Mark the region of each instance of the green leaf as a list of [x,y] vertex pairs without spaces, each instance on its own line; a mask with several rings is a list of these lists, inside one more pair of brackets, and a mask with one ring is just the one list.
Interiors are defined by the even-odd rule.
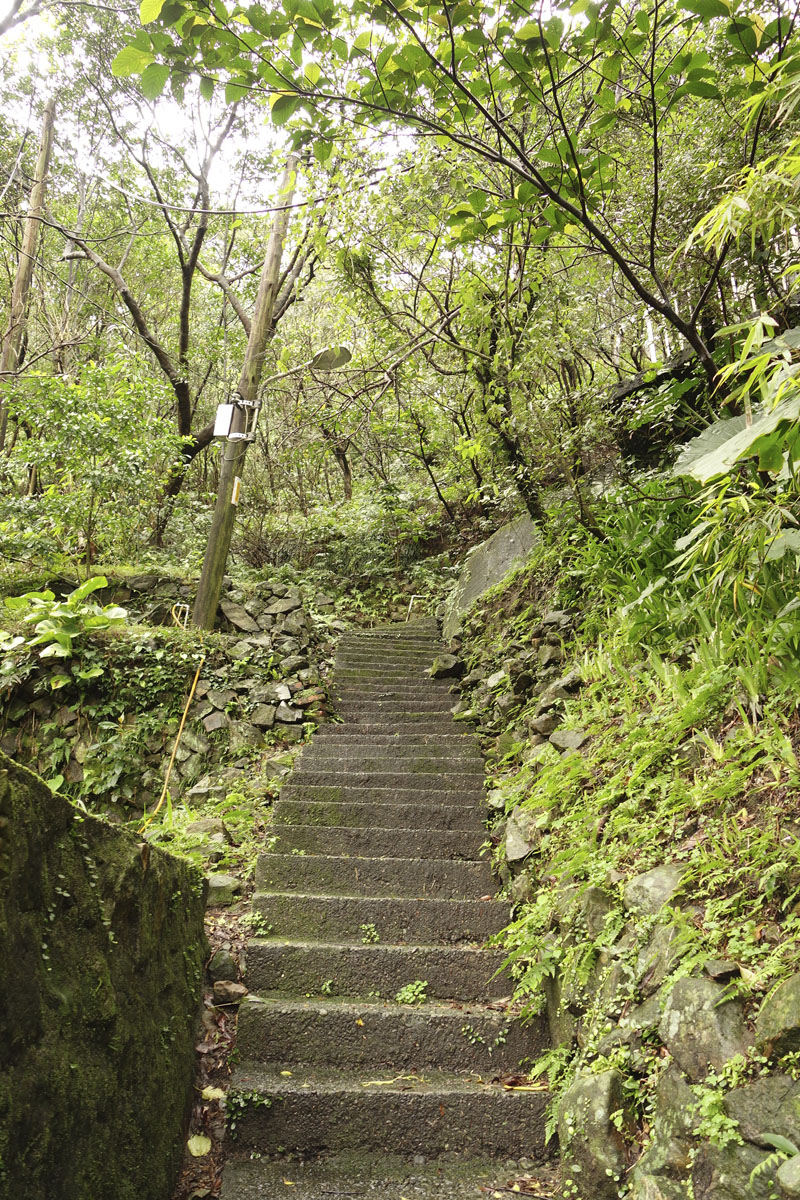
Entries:
[[125,620],[127,616],[127,610],[119,606],[108,606],[103,609],[102,616],[104,622],[115,622]]
[[6,597],[5,604],[8,609],[12,611],[18,611],[29,607],[32,602],[39,601],[52,602],[55,598],[55,594],[49,590],[39,592],[31,592],[19,597]]
[[[788,552],[800,557],[800,530],[791,528],[780,531],[770,543],[765,556],[765,561],[774,561],[783,557]],[[796,1153],[793,1147],[791,1151],[785,1148],[793,1145],[778,1135],[773,1136],[777,1139],[786,1142],[786,1146],[777,1144],[777,1140],[772,1143],[776,1149],[781,1149],[788,1153]],[[760,1134],[760,1140],[766,1140],[765,1136]]]
[[753,24],[753,20],[749,18],[732,20],[726,29],[725,37],[735,49],[743,51],[747,55],[751,57],[757,53],[758,43],[756,31]]
[[238,82],[231,81],[225,84],[225,98],[226,104],[232,104],[249,94],[250,88]]
[[146,67],[153,62],[153,54],[130,45],[125,47],[117,54],[112,63],[112,75],[119,78],[125,78],[142,73]]
[[688,94],[699,97],[720,99],[720,94],[719,89],[716,84],[704,79],[689,79],[677,89],[676,95],[681,95]]
[[543,41],[539,27],[535,21],[529,21],[514,33],[515,38],[521,41],[531,41],[538,40],[541,44]]
[[214,80],[207,76],[202,76],[199,82],[199,88],[200,94],[205,100],[209,101],[212,99],[214,90]]
[[800,1150],[794,1142],[778,1134],[764,1132],[759,1134],[758,1140],[792,1157],[800,1155]]
[[81,669],[77,671],[77,677],[82,680],[88,680],[96,678],[104,673],[104,668],[98,666]]
[[479,214],[483,212],[486,207],[487,201],[487,196],[486,192],[480,189],[475,189],[469,193],[468,198],[469,203],[473,212]]
[[71,604],[82,601],[91,594],[98,590],[108,586],[108,579],[104,576],[96,576],[88,579],[82,584],[70,593],[68,599]]
[[165,0],[141,0],[139,12],[140,16],[140,22],[144,25],[157,19],[161,13]]
[[800,415],[800,393],[786,399],[769,411],[760,413],[748,428],[745,415],[716,422],[686,444],[675,463],[672,473],[676,476],[688,475],[703,483],[730,471],[737,462],[753,453],[755,444],[766,435],[773,433],[786,423],[796,422]]
[[63,774],[57,774],[52,780],[46,781],[46,783],[51,792],[56,793],[61,788],[65,781]]
[[284,125],[290,118],[296,110],[299,103],[299,99],[296,95],[282,93],[277,95],[273,93],[270,97],[270,107],[273,124],[280,126]]
[[140,82],[141,91],[147,100],[154,100],[161,95],[168,79],[170,74],[170,68],[167,64],[151,63],[143,72]]
[[783,469],[784,463],[784,439],[781,434],[775,433],[759,440],[752,446],[752,453],[757,454],[759,459],[758,466],[759,471],[765,471],[777,473]]
[[680,0],[679,7],[683,10],[706,20],[722,16],[730,16],[730,5],[723,3],[723,0]]
[[62,645],[57,642],[53,642],[40,651],[39,657],[42,659],[54,657],[57,658],[67,658],[71,656],[71,650]]

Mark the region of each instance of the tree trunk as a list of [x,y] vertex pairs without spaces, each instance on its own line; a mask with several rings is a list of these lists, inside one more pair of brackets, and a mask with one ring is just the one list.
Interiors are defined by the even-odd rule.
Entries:
[[[54,135],[55,100],[50,99],[45,106],[41,141],[16,275],[12,291],[8,325],[3,338],[2,351],[0,355],[0,380],[4,383],[16,372],[19,361],[19,353],[25,327],[27,305],[32,277]],[[0,391],[0,452],[5,444],[8,415],[7,405]]]
[[[193,614],[193,622],[202,629],[213,629],[239,499],[240,479],[245,460],[248,441],[228,439],[224,441],[218,493]],[[297,161],[294,156],[289,156],[280,191],[284,207],[275,214],[261,276],[250,333],[237,389],[239,395],[246,404],[253,404],[257,400],[264,359],[278,287],[281,257],[289,219],[289,209],[293,195]],[[242,433],[245,421],[245,409],[237,406],[234,433]]]

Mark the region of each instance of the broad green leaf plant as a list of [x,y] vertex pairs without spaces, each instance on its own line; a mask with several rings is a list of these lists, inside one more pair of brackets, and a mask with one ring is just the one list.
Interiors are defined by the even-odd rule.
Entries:
[[12,675],[20,653],[35,653],[39,659],[69,660],[73,675],[58,671],[53,673],[50,680],[51,689],[56,690],[75,679],[84,683],[102,674],[104,668],[98,661],[82,662],[77,645],[84,635],[121,626],[127,618],[127,610],[115,605],[100,605],[88,597],[108,585],[107,577],[97,576],[87,580],[61,600],[50,589],[6,598],[5,605],[10,616],[17,622],[33,630],[30,636],[15,634],[0,629],[1,679]]

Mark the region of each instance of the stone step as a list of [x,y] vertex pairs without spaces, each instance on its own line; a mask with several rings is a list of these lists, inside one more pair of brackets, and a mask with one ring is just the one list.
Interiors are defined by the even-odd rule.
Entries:
[[436,657],[444,653],[441,644],[429,639],[412,639],[402,642],[394,642],[384,639],[374,639],[367,641],[338,642],[335,661],[351,658],[396,659],[404,658],[417,659],[425,657],[430,665]]
[[485,1001],[509,996],[512,985],[508,976],[498,974],[505,957],[501,952],[464,946],[435,946],[376,944],[360,945],[257,937],[248,942],[246,983],[250,991],[262,994],[287,992],[296,995],[335,995],[354,998],[391,999],[406,985],[416,980],[427,981],[427,1000]]
[[404,644],[419,642],[436,646],[442,648],[442,641],[438,628],[430,627],[424,628],[408,628],[399,630],[395,628],[376,628],[365,630],[350,630],[340,633],[338,644],[351,644],[360,645],[375,642],[391,644]]
[[312,854],[370,857],[397,856],[415,858],[457,859],[471,861],[478,860],[481,841],[474,832],[430,830],[421,825],[413,828],[381,827],[322,827],[318,825],[289,825],[281,824],[269,830],[267,836],[274,835],[279,839],[273,849],[285,854],[297,849]]
[[335,1001],[326,997],[273,999],[250,996],[240,1006],[237,1029],[237,1045],[241,1058],[292,1070],[305,1065],[352,1070],[391,1067],[393,1074],[439,1068],[455,1071],[472,1070],[490,1074],[518,1069],[521,1060],[543,1050],[546,1039],[542,1020],[524,1028],[505,1013],[480,1006],[410,1005]]
[[403,684],[393,685],[384,680],[359,683],[344,683],[334,688],[338,703],[351,703],[361,700],[373,701],[386,699],[397,700],[429,700],[449,701],[451,708],[458,698],[451,688],[434,685],[427,687],[417,684]]
[[422,662],[429,665],[437,653],[442,653],[441,648],[432,648],[426,645],[410,645],[398,646],[350,643],[343,646],[340,641],[337,647],[336,664],[352,661],[379,661],[388,663],[399,661],[413,663]]
[[[427,674],[409,683],[404,683],[400,681],[387,680],[379,675],[376,670],[376,677],[363,682],[360,686],[373,688],[390,687],[407,687],[435,694],[440,693],[455,693],[459,691],[454,680],[449,678],[432,680]],[[359,685],[354,682],[351,686],[356,689]],[[378,668],[384,664],[377,664]]]
[[546,1094],[542,1091],[516,1091],[483,1081],[482,1077],[430,1071],[420,1074],[401,1072],[295,1070],[290,1078],[256,1064],[245,1063],[237,1070],[236,1088],[251,1097],[237,1118],[237,1143],[242,1147],[264,1152],[277,1146],[305,1155],[344,1150],[375,1151],[427,1156],[450,1152],[475,1151],[477,1141],[483,1154],[543,1156]]
[[443,771],[425,772],[379,771],[357,771],[350,760],[343,758],[330,761],[324,768],[305,767],[300,760],[291,777],[299,784],[314,785],[348,786],[366,788],[389,788],[401,790],[457,791],[463,796],[478,799],[483,793],[484,773],[475,771]]
[[[381,802],[379,817],[382,828],[412,828],[419,824],[431,830],[469,831],[473,837],[485,838],[486,830],[480,811],[473,811],[473,806]],[[284,798],[287,791],[286,786],[273,811],[273,818],[276,825],[293,823],[329,827],[370,827],[376,820],[376,803],[338,802],[329,800]]]
[[441,636],[438,623],[433,617],[420,620],[415,619],[407,622],[381,625],[374,625],[369,627],[353,628],[343,631],[340,637],[358,639],[374,637],[425,637],[437,640],[441,645]]
[[367,737],[380,736],[436,738],[443,737],[475,737],[472,722],[455,722],[452,717],[431,715],[429,720],[410,723],[406,721],[398,722],[388,719],[377,721],[347,719],[347,723],[330,722],[320,726],[314,735],[315,740],[332,736],[355,735]]
[[404,675],[410,677],[406,682],[411,686],[423,687],[427,684],[434,685],[429,673],[432,661],[429,657],[414,662],[406,657],[388,661],[370,657],[366,657],[362,660],[349,659],[345,661],[336,658],[333,672],[334,682],[338,682],[343,675],[352,675],[366,673],[371,677],[364,682],[405,682],[402,678],[396,678]]
[[405,804],[424,805],[432,809],[439,807],[456,807],[475,810],[484,821],[487,814],[482,805],[483,791],[472,785],[468,788],[461,785],[435,788],[363,786],[356,783],[342,782],[322,784],[286,782],[281,789],[280,800],[333,802],[338,803],[382,804]]
[[364,764],[380,762],[386,770],[400,763],[412,770],[418,770],[420,762],[433,764],[432,769],[483,771],[483,760],[477,745],[438,745],[435,740],[420,744],[376,744],[368,739],[360,739],[356,742],[329,739],[326,743],[313,741],[303,750],[302,761],[307,765],[312,764],[316,767],[321,767],[332,761],[357,759]]
[[267,853],[260,854],[256,870],[256,885],[259,890],[296,891],[305,893],[406,896],[419,897],[430,895],[446,898],[475,898],[494,891],[495,883],[488,862],[468,862],[454,859],[370,858],[356,858],[351,856]]
[[[315,732],[311,745],[328,748],[337,742],[355,746],[395,746],[399,748],[422,746],[441,747],[448,750],[463,747],[480,752],[480,743],[475,735],[468,733],[455,733],[397,732],[370,733],[361,732],[362,726],[347,725],[330,723],[322,726]],[[452,722],[447,723],[452,729]]]
[[392,632],[388,630],[362,630],[358,632],[349,631],[339,637],[337,647],[364,646],[415,646],[432,647],[440,652],[443,646],[439,632],[432,629],[417,629],[406,632]]
[[422,712],[404,711],[398,712],[378,711],[372,712],[357,710],[347,714],[347,723],[352,726],[367,726],[382,725],[403,731],[410,726],[422,726],[427,733],[439,729],[452,732],[454,728],[452,717],[448,715],[449,709],[438,712]]
[[384,754],[377,749],[371,754],[360,754],[354,749],[350,751],[343,750],[340,754],[328,754],[313,750],[299,758],[295,772],[299,777],[301,772],[314,771],[338,771],[348,775],[351,771],[391,773],[400,769],[407,774],[415,775],[424,774],[454,776],[459,779],[478,778],[482,784],[484,777],[483,763],[480,758],[459,753],[449,757],[432,756],[429,752],[423,751],[422,756],[410,753],[404,755]]
[[374,627],[365,629],[343,631],[340,635],[339,642],[358,643],[374,641],[405,642],[416,640],[428,641],[439,646],[443,645],[438,626],[434,624],[419,626],[410,624],[401,627],[395,626]]
[[[461,1200],[479,1200],[497,1195],[506,1200],[516,1176],[531,1176],[529,1158],[523,1158],[524,1167],[514,1170],[497,1161],[452,1156],[446,1161],[436,1158],[428,1161],[421,1155],[405,1158],[399,1155],[368,1155],[361,1151],[347,1152],[299,1162],[295,1159],[252,1159],[245,1152],[239,1153],[233,1147],[226,1161],[221,1200],[276,1200],[290,1193],[292,1200]],[[538,1195],[557,1196],[552,1168],[541,1164],[536,1171],[542,1182]]]
[[478,900],[426,898],[305,895],[294,893],[257,893],[253,897],[253,907],[280,936],[292,939],[301,938],[340,943],[373,944],[365,941],[365,927],[374,927],[380,944],[433,944],[482,943],[504,928],[509,919],[509,905],[505,902],[493,899]]
[[420,644],[396,647],[371,643],[366,645],[338,647],[334,661],[334,668],[352,665],[370,667],[376,665],[420,667],[429,670],[436,658],[441,656],[443,652],[441,646]]
[[374,661],[359,663],[342,663],[338,661],[334,664],[333,681],[335,686],[349,685],[354,688],[372,686],[401,686],[437,691],[449,690],[453,685],[453,680],[432,680],[428,672],[429,663],[424,665],[398,661],[393,663]]
[[356,641],[421,639],[433,641],[438,645],[443,644],[438,624],[434,620],[422,623],[411,622],[400,626],[396,625],[376,626],[367,628],[346,630],[342,632],[340,640]]
[[407,697],[376,699],[362,697],[352,700],[341,700],[337,702],[337,712],[347,721],[351,715],[362,714],[387,714],[392,717],[397,713],[431,713],[449,715],[456,702],[448,696],[440,699],[414,699]]

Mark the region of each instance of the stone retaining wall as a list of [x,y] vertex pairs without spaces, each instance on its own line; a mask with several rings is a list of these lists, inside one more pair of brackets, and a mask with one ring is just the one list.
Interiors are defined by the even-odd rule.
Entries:
[[32,1200],[166,1200],[178,1171],[192,1087],[194,1034],[205,942],[203,931],[204,883],[198,870],[83,812],[0,752],[0,1198]]

